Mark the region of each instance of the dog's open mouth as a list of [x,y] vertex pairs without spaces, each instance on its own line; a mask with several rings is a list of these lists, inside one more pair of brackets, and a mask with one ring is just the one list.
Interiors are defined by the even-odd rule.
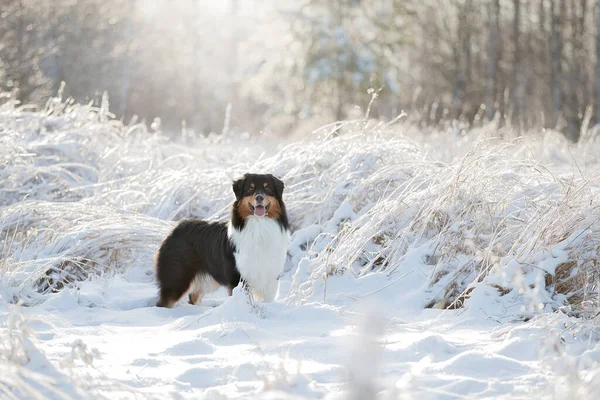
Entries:
[[254,214],[256,216],[262,217],[268,214],[269,206],[270,205],[265,206],[261,205],[254,206],[251,204],[250,203],[250,208],[251,210]]

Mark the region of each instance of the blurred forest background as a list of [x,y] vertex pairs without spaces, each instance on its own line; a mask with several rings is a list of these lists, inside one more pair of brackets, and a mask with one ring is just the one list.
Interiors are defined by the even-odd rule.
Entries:
[[232,129],[288,135],[299,129],[347,118],[363,117],[376,94],[369,116],[391,120],[404,109],[410,119],[424,126],[447,126],[455,121],[466,127],[492,122],[511,126],[518,132],[540,127],[557,128],[573,141],[600,117],[600,0],[203,0],[0,0],[0,91],[10,92],[23,103],[42,104],[66,82],[65,94],[79,101],[98,101],[105,90],[109,95],[111,111],[127,123],[135,115],[150,122],[159,116],[164,130],[180,131],[181,127],[198,132],[220,132]]

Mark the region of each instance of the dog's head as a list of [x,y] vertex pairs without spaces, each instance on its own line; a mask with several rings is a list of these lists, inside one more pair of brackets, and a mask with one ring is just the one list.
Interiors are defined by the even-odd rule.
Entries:
[[279,219],[285,216],[285,207],[282,197],[284,186],[282,181],[270,174],[245,174],[244,177],[233,182],[233,188],[236,198],[234,205],[234,209],[243,220],[252,215],[259,217],[266,217],[274,219]]

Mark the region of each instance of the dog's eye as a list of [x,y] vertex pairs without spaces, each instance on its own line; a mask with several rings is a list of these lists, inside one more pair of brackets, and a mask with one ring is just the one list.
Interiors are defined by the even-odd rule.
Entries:
[[273,194],[273,192],[271,188],[267,186],[266,188],[265,186],[265,190],[264,188],[266,194],[271,195]]
[[247,193],[252,193],[254,192],[254,188],[250,187],[247,189]]

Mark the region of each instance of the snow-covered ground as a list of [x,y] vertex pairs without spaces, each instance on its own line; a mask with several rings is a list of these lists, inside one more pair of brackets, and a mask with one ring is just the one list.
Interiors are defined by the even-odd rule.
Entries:
[[[0,107],[0,398],[238,398],[307,399],[596,398],[600,393],[600,349],[596,315],[598,309],[600,146],[593,131],[572,147],[554,132],[532,133],[522,140],[497,139],[510,132],[482,128],[464,136],[461,131],[422,132],[402,122],[389,125],[363,121],[327,126],[299,142],[238,135],[169,138],[142,125],[126,126],[110,119],[105,110],[55,101],[40,113],[17,110],[9,104]],[[176,220],[192,215],[210,219],[225,219],[232,199],[231,180],[248,171],[272,173],[282,178],[293,230],[292,243],[277,302],[251,305],[238,289],[229,298],[222,289],[195,306],[182,302],[173,309],[157,308],[151,257]]]

